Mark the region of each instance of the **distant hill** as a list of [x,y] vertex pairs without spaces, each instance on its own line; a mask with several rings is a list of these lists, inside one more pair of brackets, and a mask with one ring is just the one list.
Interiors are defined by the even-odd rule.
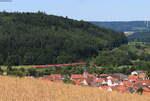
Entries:
[[98,27],[90,23],[82,21],[78,21],[62,17],[52,15],[48,15],[44,13],[40,12],[36,13],[13,13],[1,12],[0,15],[0,65],[21,65],[44,64],[50,64],[69,63],[81,61],[86,61],[97,55],[99,50],[101,50],[105,48],[112,48],[117,47],[123,44],[127,43],[127,39],[122,33],[112,30],[104,28]]
[[0,76],[0,80],[1,84],[0,89],[1,95],[0,100],[3,101],[150,101],[150,97],[146,96],[142,95],[144,96],[133,94],[129,94],[118,92],[113,91],[111,92],[106,91],[106,90],[93,87],[82,87],[69,84],[57,83],[55,83],[48,81],[25,78],[16,78],[12,77]]
[[91,20],[91,24],[92,23],[101,27],[104,27],[112,29],[117,31],[126,32],[141,32],[145,31],[150,30],[150,27],[148,28],[145,23],[144,21],[119,21],[105,22],[94,21],[92,22]]
[[129,41],[133,41],[142,42],[146,42],[150,43],[150,32],[149,31],[147,32],[138,32],[132,35],[128,36]]

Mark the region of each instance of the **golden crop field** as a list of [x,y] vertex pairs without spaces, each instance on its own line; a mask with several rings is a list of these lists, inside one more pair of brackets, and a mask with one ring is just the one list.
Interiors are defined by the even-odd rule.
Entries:
[[41,80],[37,80],[26,78],[19,78],[3,76],[0,76],[0,101],[150,101],[150,97],[144,96],[135,95],[119,93],[120,92],[109,92],[98,88],[86,87],[77,86],[73,85],[69,85],[60,83],[54,83],[47,81]]

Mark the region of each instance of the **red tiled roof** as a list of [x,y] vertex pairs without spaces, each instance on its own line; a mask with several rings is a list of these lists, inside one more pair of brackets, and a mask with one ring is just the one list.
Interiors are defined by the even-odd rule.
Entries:
[[79,85],[81,81],[79,80],[74,80],[74,83],[78,85]]
[[134,84],[133,82],[125,81],[121,82],[123,83],[123,85],[132,87]]
[[150,93],[150,88],[146,87],[143,87],[143,90]]
[[145,92],[145,90],[142,94],[142,95],[149,96],[150,96],[150,92]]
[[113,82],[118,81],[120,80],[116,78],[111,78],[111,79]]
[[95,78],[95,76],[94,75],[90,75],[89,73],[88,78]]
[[144,85],[142,84],[149,85],[150,85],[150,80],[140,80],[136,81],[137,84],[141,84]]
[[54,79],[61,79],[61,74],[53,74],[50,76]]
[[107,74],[101,74],[98,76],[110,76]]
[[147,78],[147,74],[145,73],[140,73],[139,76],[139,78]]
[[134,80],[135,82],[138,78],[138,76],[133,75],[129,75],[128,78],[130,80]]
[[79,74],[72,74],[71,77],[73,79],[83,79],[84,78],[83,75]]
[[102,88],[107,89],[111,87],[108,86],[102,86]]
[[94,82],[98,82],[101,83],[105,81],[104,79],[95,79]]

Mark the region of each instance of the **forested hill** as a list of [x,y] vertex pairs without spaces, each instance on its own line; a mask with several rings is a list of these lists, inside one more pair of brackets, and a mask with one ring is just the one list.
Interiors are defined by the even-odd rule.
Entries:
[[101,50],[105,48],[111,48],[120,46],[122,44],[127,43],[127,39],[126,38],[122,33],[116,32],[112,30],[101,28],[86,22],[82,21],[71,20],[71,19],[46,14],[41,12],[35,13],[13,13],[1,12],[0,15],[0,65],[21,65],[44,64],[52,64],[65,63],[82,61],[86,61],[92,57],[97,55],[99,50]]
[[145,31],[150,30],[150,27],[147,27],[146,23],[144,22],[146,21],[119,21],[105,22],[94,21],[92,22],[93,21],[89,22],[99,26],[108,28],[118,31],[126,32],[126,31],[141,32]]

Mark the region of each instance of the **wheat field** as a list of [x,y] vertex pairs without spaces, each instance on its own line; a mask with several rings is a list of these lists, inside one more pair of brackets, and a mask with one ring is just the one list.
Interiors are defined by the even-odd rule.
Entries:
[[150,97],[144,96],[135,95],[119,93],[117,92],[109,92],[102,89],[89,87],[84,87],[72,85],[69,85],[61,83],[54,83],[47,81],[41,80],[37,80],[26,78],[19,78],[3,76],[0,76],[0,101],[150,101]]

